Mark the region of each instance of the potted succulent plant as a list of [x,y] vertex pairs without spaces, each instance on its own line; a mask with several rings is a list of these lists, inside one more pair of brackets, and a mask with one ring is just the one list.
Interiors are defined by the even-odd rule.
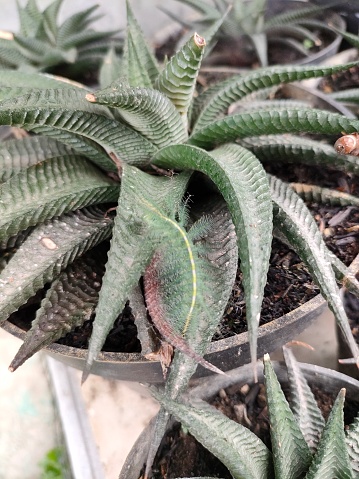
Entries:
[[[88,26],[99,17],[93,15],[99,6],[96,5],[76,13],[66,19],[63,23],[59,24],[58,15],[64,0],[54,0],[42,12],[38,7],[35,0],[28,0],[24,6],[17,5],[20,24],[19,33],[0,30],[0,69],[15,69],[23,71],[43,71],[55,73],[61,71],[61,74],[71,78],[76,77],[86,78],[85,71],[88,75],[91,70],[97,70],[108,50],[111,45],[119,51],[122,49],[122,40],[115,36],[116,31],[98,32]],[[92,73],[88,81],[94,81]]]
[[[12,367],[14,368],[41,346],[53,341],[91,316],[97,308],[86,369],[87,373],[98,355],[108,332],[128,299],[138,294],[138,282],[143,275],[146,303],[153,323],[167,341],[191,358],[191,376],[197,363],[211,368],[210,364],[201,359],[222,315],[236,274],[238,245],[246,299],[250,347],[253,363],[256,359],[258,325],[274,224],[276,233],[300,253],[332,308],[356,359],[359,351],[349,332],[345,314],[337,292],[336,280],[347,276],[348,270],[327,251],[314,221],[302,201],[290,186],[266,173],[259,160],[271,157],[330,165],[356,173],[357,166],[350,156],[339,157],[330,146],[314,140],[283,136],[289,133],[337,134],[359,129],[359,122],[332,113],[268,102],[257,110],[226,116],[224,111],[235,101],[243,103],[269,86],[347,69],[350,65],[332,68],[310,67],[281,67],[260,70],[225,82],[194,97],[195,83],[205,45],[204,39],[195,34],[161,71],[148,47],[130,10],[123,63],[128,78],[116,81],[108,88],[95,92],[40,75],[3,71],[0,76],[0,124],[25,128],[40,135],[4,144],[3,156],[10,159],[11,168],[4,162],[1,226],[5,263],[1,276],[1,320],[5,320],[47,284],[52,283],[41,302],[34,325]],[[225,199],[216,201],[209,212],[200,201],[191,208],[191,218],[182,203],[193,169],[208,176]],[[157,350],[147,324],[141,329],[148,354],[165,354],[164,348]],[[111,236],[111,245],[103,278],[106,243]],[[180,175],[163,176],[167,169],[184,171]],[[105,211],[117,204],[117,215]],[[210,212],[212,220],[197,219]],[[355,201],[354,197],[341,197],[339,201]],[[240,138],[244,146],[230,142]],[[214,198],[213,187],[207,195]],[[98,267],[93,274],[93,261]],[[166,250],[171,243],[175,250]]]
[[207,28],[213,23],[223,18],[222,24],[214,38],[213,49],[206,60],[206,65],[224,65],[238,67],[252,67],[256,65],[265,66],[272,64],[296,63],[301,64],[312,64],[320,62],[336,53],[341,43],[341,36],[333,28],[345,29],[345,22],[338,14],[327,9],[335,3],[318,6],[305,2],[289,0],[271,1],[264,0],[250,1],[242,0],[217,2],[185,0],[177,0],[191,7],[201,16],[195,15],[193,21],[179,19],[169,11],[162,9],[177,22],[181,23],[186,31],[202,31]]
[[[279,363],[271,364],[268,355],[264,359],[264,378],[260,372],[260,383],[264,384],[265,388],[253,385],[250,370],[245,366],[229,372],[227,377],[216,376],[201,379],[187,394],[174,401],[159,389],[151,388],[154,395],[183,425],[182,442],[187,445],[187,453],[183,456],[178,451],[177,456],[182,458],[181,473],[188,476],[190,469],[197,476],[252,478],[290,477],[343,478],[356,478],[359,470],[358,445],[358,392],[359,382],[338,372],[312,365],[297,363],[289,349],[284,348],[285,366]],[[131,451],[118,479],[137,479],[142,476],[152,435],[150,424],[141,435]],[[151,477],[175,477],[179,472],[171,462],[171,458],[181,446],[181,439],[173,437],[171,445],[162,451],[156,461],[161,461],[161,471],[157,464]],[[186,435],[192,435],[222,463],[227,469],[216,463]],[[352,422],[351,427],[344,431],[343,407],[345,393],[350,403],[350,413],[346,415],[346,424]],[[334,403],[326,422],[322,416],[332,399]],[[150,467],[146,468],[145,476],[150,478]],[[201,452],[206,459],[201,461]],[[216,408],[207,403],[216,404]],[[201,471],[201,464],[206,466]]]

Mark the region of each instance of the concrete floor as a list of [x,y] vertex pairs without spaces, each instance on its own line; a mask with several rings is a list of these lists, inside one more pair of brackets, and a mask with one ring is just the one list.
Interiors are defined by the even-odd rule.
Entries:
[[[0,479],[40,479],[39,463],[48,451],[59,443],[58,421],[44,364],[39,353],[14,373],[8,373],[7,367],[20,344],[19,340],[0,329]],[[105,473],[105,479],[116,479],[127,454],[138,435],[157,411],[158,406],[139,385],[106,380],[96,376],[91,376],[82,388],[82,393],[93,433]],[[301,361],[314,363],[335,369],[337,365],[335,326],[333,316],[327,310],[314,324],[296,339],[315,347],[315,351],[310,351],[302,346],[295,346],[295,354]],[[279,359],[280,352],[270,355],[274,359]],[[80,382],[80,374],[75,371],[76,381]]]

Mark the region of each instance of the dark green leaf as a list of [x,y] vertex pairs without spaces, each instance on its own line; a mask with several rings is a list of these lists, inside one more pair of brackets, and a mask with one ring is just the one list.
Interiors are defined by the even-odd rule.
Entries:
[[15,311],[48,282],[57,277],[64,268],[76,258],[92,247],[110,236],[112,228],[112,221],[105,217],[105,211],[98,208],[90,208],[66,214],[49,221],[35,228],[14,255],[0,275],[0,322],[5,321],[11,313]]
[[275,473],[275,476],[281,479],[301,479],[307,470],[311,462],[312,457],[308,446],[291,410],[279,383],[269,359],[269,355],[265,355],[264,360],[265,383],[270,424],[270,429],[272,450]]

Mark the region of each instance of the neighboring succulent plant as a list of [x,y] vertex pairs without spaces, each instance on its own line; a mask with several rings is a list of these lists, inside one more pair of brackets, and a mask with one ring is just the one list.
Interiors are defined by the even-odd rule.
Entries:
[[[338,2],[329,3],[325,6],[304,6],[267,18],[267,0],[214,0],[210,2],[203,0],[176,0],[191,7],[202,15],[191,22],[180,19],[164,8],[165,13],[191,31],[201,31],[224,17],[223,23],[214,39],[223,44],[224,48],[219,51],[217,56],[214,50],[211,56],[210,63],[219,64],[228,64],[236,66],[245,66],[252,65],[257,62],[262,66],[267,66],[269,62],[268,57],[268,47],[272,44],[278,44],[287,49],[297,52],[303,60],[323,44],[319,32],[331,32],[334,39],[335,35],[332,26],[323,21],[317,19],[323,11]],[[229,54],[225,56],[224,47],[228,49]]]
[[91,16],[99,6],[96,5],[72,15],[59,25],[57,16],[64,0],[55,0],[42,12],[38,7],[35,0],[28,0],[23,8],[18,2],[18,12],[20,23],[20,30],[16,34],[5,31],[0,31],[0,68],[7,68],[25,71],[54,71],[55,67],[67,65],[66,75],[76,72],[78,74],[99,65],[112,44],[119,48],[121,41],[115,38],[115,31],[100,32],[88,27],[99,16]]
[[344,419],[343,410],[345,389],[340,390],[326,424],[311,390],[300,368],[300,364],[296,362],[290,350],[285,349],[285,357],[288,373],[288,379],[290,390],[290,399],[288,403],[267,354],[264,359],[264,372],[271,441],[271,451],[259,437],[244,426],[228,418],[204,401],[191,397],[185,399],[174,401],[152,388],[153,394],[161,403],[186,429],[190,433],[225,465],[235,479],[269,479],[273,478],[284,479],[302,478],[311,479],[353,479],[358,476],[359,468],[358,446],[359,442],[359,413],[348,431],[344,432]]

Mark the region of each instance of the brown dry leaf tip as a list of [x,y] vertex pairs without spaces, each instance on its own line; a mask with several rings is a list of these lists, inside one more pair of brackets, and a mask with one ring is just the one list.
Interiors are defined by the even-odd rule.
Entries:
[[303,347],[312,351],[316,351],[314,350],[316,349],[307,343],[301,341],[293,340],[288,343],[285,345],[289,347],[292,346],[299,346]]
[[207,44],[206,43],[205,39],[196,33],[194,33],[194,40],[195,44],[199,47],[203,47]]
[[346,134],[338,139],[334,144],[334,148],[338,154],[350,154],[355,156],[359,156],[359,133],[354,132],[350,134]]
[[2,39],[9,40],[13,40],[14,38],[14,34],[11,32],[3,30],[0,30],[0,38]]
[[93,93],[89,93],[87,94],[86,94],[85,98],[90,102],[95,102],[96,100],[96,98],[94,94]]

